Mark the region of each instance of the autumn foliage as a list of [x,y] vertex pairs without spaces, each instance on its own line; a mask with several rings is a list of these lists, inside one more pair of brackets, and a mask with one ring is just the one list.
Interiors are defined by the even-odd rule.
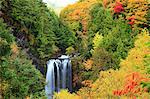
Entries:
[[[138,39],[135,42],[135,47],[129,51],[129,54],[127,58],[120,63],[120,69],[118,70],[112,70],[112,69],[105,71],[101,71],[99,77],[92,85],[90,84],[91,87],[84,87],[79,90],[77,94],[78,97],[79,95],[82,99],[86,98],[93,99],[103,98],[104,99],[112,98],[114,99],[118,97],[119,98],[132,99],[141,98],[148,99],[149,96],[150,98],[147,87],[142,87],[142,82],[150,82],[150,77],[149,79],[150,74],[147,74],[146,67],[149,65],[145,65],[145,61],[150,61],[144,56],[149,55],[150,55],[150,50],[148,45],[146,44],[150,43],[150,38],[149,33],[148,31],[144,29],[142,33],[138,35]],[[76,98],[71,98],[74,99]]]
[[[72,81],[73,92],[69,94],[68,90],[62,90],[58,93],[54,93],[53,99],[150,99],[150,8],[149,10],[150,0],[79,0],[75,3],[63,8],[59,16],[58,17],[52,9],[47,7],[43,0],[1,0],[0,3],[0,72],[0,99],[47,99],[44,92],[46,69],[46,62],[53,57],[58,57],[62,54],[66,54],[70,56],[72,67]],[[57,83],[57,77],[54,82]],[[56,72],[55,76],[58,76]],[[58,71],[54,69],[54,71]]]
[[60,16],[62,23],[69,27],[70,30],[76,35],[77,39],[78,40],[76,44],[77,44],[76,47],[77,51],[85,55],[85,57],[88,52],[88,26],[90,19],[91,21],[90,11],[94,5],[96,5],[98,2],[98,0],[82,0],[84,1],[79,1],[74,4],[68,6],[64,8],[61,12]]
[[[129,24],[132,25],[138,26],[139,27],[141,25],[147,26],[148,25],[147,22],[146,16],[148,12],[149,7],[148,3],[149,5],[148,1],[149,2],[148,0],[103,0],[103,5],[104,7],[109,9],[114,13],[118,13],[122,12],[124,13],[121,13],[125,15],[125,19],[128,20],[129,20]],[[131,18],[133,19],[131,20],[130,20]],[[140,28],[139,28],[140,30],[142,29]],[[133,18],[134,17],[134,20]]]
[[120,13],[124,11],[123,5],[119,2],[116,2],[115,6],[114,7],[114,13]]
[[81,23],[82,27],[82,32],[84,33],[80,35],[83,36],[81,35],[86,35],[88,22],[90,19],[90,14],[89,16],[90,10],[90,9],[92,6],[93,5],[97,3],[97,0],[83,0],[85,1],[74,3],[76,4],[70,5],[64,9],[63,10],[61,13],[61,17],[63,22],[65,23],[69,23],[70,24],[76,21],[79,21],[77,22]]
[[150,79],[145,77],[147,77],[147,75],[143,75],[137,72],[134,72],[126,76],[125,80],[125,84],[123,89],[121,90],[117,90],[113,91],[113,93],[116,97],[117,96],[127,95],[131,97],[136,97],[137,94],[140,94],[141,96],[142,92],[146,92],[149,90],[147,88],[143,88],[140,86],[141,82],[149,82],[150,80]]

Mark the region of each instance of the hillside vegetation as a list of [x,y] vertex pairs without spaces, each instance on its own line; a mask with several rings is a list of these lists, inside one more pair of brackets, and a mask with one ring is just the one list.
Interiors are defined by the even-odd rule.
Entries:
[[0,3],[0,82],[0,98],[5,99],[46,99],[44,88],[45,84],[46,64],[50,58],[55,58],[63,54],[71,55],[73,75],[73,93],[70,93],[66,90],[62,90],[54,95],[54,99],[131,99],[149,99],[150,95],[150,22],[150,0],[80,0],[77,2],[64,8],[61,12],[59,17],[52,9],[47,7],[41,0],[1,0]]

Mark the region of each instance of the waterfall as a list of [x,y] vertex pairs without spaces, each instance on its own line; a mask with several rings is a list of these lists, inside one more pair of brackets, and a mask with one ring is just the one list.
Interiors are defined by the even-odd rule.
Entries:
[[48,98],[48,99],[52,99],[53,93],[55,92],[59,92],[61,88],[62,89],[68,89],[71,93],[72,91],[72,70],[71,61],[68,56],[62,55],[63,56],[56,58],[58,59],[52,59],[47,62],[47,67],[46,82],[45,91]]
[[[48,67],[46,77],[46,86],[45,87],[46,95],[49,97],[52,97],[53,92],[55,88],[53,87],[55,87],[54,83],[55,85],[54,81],[55,83],[54,79],[55,81],[54,76],[54,65],[53,67],[55,60],[51,60],[49,61],[48,61],[47,65]],[[52,98],[48,98],[50,99]]]
[[63,60],[62,63],[62,88],[65,89],[66,87],[66,78],[67,70],[67,66],[68,60]]
[[69,60],[68,65],[68,73],[69,77],[68,75],[69,82],[68,80],[69,84],[67,84],[70,91],[71,93],[72,91],[72,69],[71,60]]

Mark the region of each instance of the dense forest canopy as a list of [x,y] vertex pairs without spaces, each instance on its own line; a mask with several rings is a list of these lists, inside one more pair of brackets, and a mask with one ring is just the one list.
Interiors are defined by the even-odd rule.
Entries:
[[73,93],[70,93],[66,90],[62,90],[58,93],[55,93],[54,98],[59,99],[104,99],[129,98],[133,99],[140,98],[149,99],[150,95],[150,22],[150,0],[80,0],[73,4],[69,5],[62,10],[58,17],[52,8],[47,7],[45,3],[40,0],[1,0],[0,3],[0,88],[0,98],[5,99],[33,99],[38,98],[47,99],[44,90],[45,83],[46,65],[47,61],[51,58],[55,58],[63,54],[69,55],[72,61],[73,81]]
[[3,1],[2,4],[2,16],[4,20],[5,21],[12,27],[13,33],[13,34],[16,38],[19,46],[20,46],[27,52],[29,56],[33,61],[36,65],[41,65],[39,66],[45,65],[45,63],[48,59],[50,57],[54,56],[59,50],[63,50],[63,51],[69,46],[73,45],[75,41],[75,36],[70,32],[68,28],[63,25],[55,14],[52,10],[47,8],[45,4],[40,0],[23,0],[25,1],[19,0],[8,1],[10,0],[6,1]]

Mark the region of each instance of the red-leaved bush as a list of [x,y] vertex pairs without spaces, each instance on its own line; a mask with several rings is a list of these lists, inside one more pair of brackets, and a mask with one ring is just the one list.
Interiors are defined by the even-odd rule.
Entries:
[[124,11],[123,5],[119,2],[116,2],[115,6],[114,7],[114,13],[120,13]]
[[145,92],[149,91],[145,88],[142,88],[140,84],[142,83],[140,82],[146,82],[150,81],[150,80],[146,78],[141,74],[137,72],[134,72],[126,76],[125,85],[123,89],[121,90],[117,90],[113,91],[113,94],[116,96],[120,96],[125,95],[129,96],[134,99],[136,99],[136,94],[142,94],[140,93]]
[[132,16],[127,19],[128,20],[129,20],[128,24],[133,25],[135,22],[135,16]]

